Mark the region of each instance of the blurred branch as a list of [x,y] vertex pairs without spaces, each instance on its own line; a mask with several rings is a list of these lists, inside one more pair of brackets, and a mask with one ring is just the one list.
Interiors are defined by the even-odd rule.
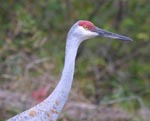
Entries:
[[101,6],[104,6],[104,4],[109,2],[109,0],[99,0],[101,1],[96,1],[95,4],[95,6],[93,10],[89,15],[88,20],[92,20],[98,13],[99,15],[99,10]]
[[[149,42],[144,42],[140,43],[140,42],[135,45],[137,46],[132,47],[131,52],[131,53],[125,56],[122,56],[124,57],[118,60],[116,60],[115,65],[117,66],[121,66],[122,65],[127,61],[138,56],[139,56],[140,51],[139,53],[140,48],[147,46],[148,46]],[[136,49],[139,48],[138,50]]]
[[25,74],[28,78],[27,74],[28,75],[30,69],[34,67],[35,65],[40,64],[44,62],[49,61],[51,59],[49,57],[45,57],[47,58],[37,59],[30,63],[26,65],[25,72]]
[[120,25],[121,22],[124,16],[126,11],[127,1],[119,0],[115,1],[116,2],[117,10],[118,8],[117,13],[115,18],[114,27],[114,28],[119,29]]
[[95,9],[93,9],[93,10],[90,14],[88,18],[88,20],[92,20],[96,15],[98,12],[100,8],[100,5],[102,5],[104,1],[104,0],[100,1],[97,1],[95,4]]
[[106,101],[101,101],[100,105],[111,105],[116,103],[120,103],[126,101],[137,100],[141,107],[142,108],[146,107],[144,105],[144,104],[143,100],[138,96],[132,96],[128,97],[120,98],[114,100]]
[[67,11],[66,12],[66,17],[65,17],[67,22],[69,22],[71,17],[72,9],[73,5],[72,7],[72,4],[70,0],[65,0],[65,4],[67,4],[65,6]]
[[26,69],[30,69],[31,68],[35,65],[45,62],[50,60],[50,58],[49,57],[45,57],[47,58],[37,59],[34,61],[26,65]]

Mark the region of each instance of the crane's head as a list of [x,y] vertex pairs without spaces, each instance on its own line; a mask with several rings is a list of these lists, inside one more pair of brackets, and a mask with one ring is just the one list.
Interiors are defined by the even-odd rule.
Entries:
[[95,26],[92,22],[85,20],[81,20],[77,22],[76,22],[71,29],[69,33],[69,35],[73,36],[74,37],[78,38],[79,41],[81,41],[92,38],[97,37],[104,37],[116,39],[121,40],[128,41],[132,41],[132,39],[128,37],[121,35],[110,32],[99,28]]

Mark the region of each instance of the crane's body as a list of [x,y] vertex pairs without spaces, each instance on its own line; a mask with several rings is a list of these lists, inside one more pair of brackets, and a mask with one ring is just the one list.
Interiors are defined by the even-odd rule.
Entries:
[[87,39],[96,37],[97,36],[105,37],[114,38],[118,39],[123,40],[131,41],[131,39],[127,37],[120,35],[116,34],[106,31],[94,26],[94,24],[89,21],[83,20],[79,20],[81,21],[76,22],[71,28],[68,34],[66,43],[65,60],[64,66],[61,78],[58,84],[50,96],[49,96],[43,101],[30,109],[27,110],[7,120],[10,121],[56,121],[60,114],[67,100],[69,93],[71,89],[73,79],[75,63],[75,60],[78,48],[81,42]]

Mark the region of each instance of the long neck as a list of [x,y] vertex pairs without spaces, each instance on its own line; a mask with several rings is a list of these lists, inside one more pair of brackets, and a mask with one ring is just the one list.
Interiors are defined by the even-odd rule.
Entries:
[[77,52],[79,45],[80,44],[76,42],[78,41],[72,40],[73,42],[68,41],[71,39],[72,38],[68,38],[69,40],[67,40],[65,55],[65,59],[64,66],[61,78],[59,83],[57,87],[55,88],[59,90],[64,90],[66,95],[66,98],[69,93],[71,88],[74,72],[75,64],[75,60]]

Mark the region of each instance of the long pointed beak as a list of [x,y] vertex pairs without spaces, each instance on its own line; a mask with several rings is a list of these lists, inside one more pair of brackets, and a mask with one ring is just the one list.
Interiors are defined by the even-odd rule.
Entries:
[[98,33],[98,36],[103,37],[111,38],[121,40],[128,41],[132,41],[132,39],[128,37],[121,35],[117,34],[104,30],[97,27],[96,26],[94,32]]

